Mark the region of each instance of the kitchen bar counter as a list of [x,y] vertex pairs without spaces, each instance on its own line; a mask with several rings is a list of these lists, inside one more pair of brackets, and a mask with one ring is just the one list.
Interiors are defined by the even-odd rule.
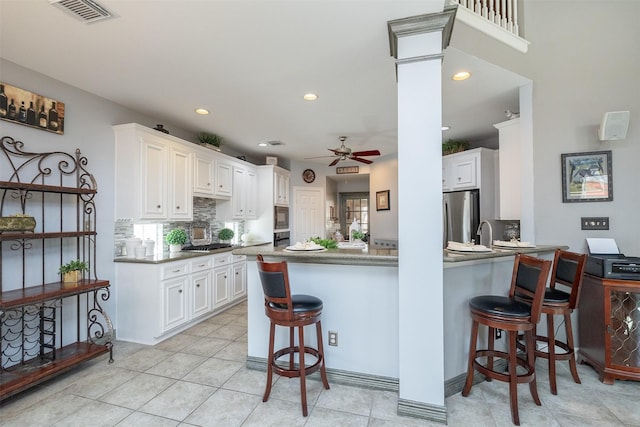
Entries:
[[114,258],[114,262],[125,263],[152,264],[158,264],[176,261],[228,252],[242,248],[247,248],[252,246],[267,245],[270,243],[258,242],[256,243],[246,244],[212,250],[202,251],[191,251],[169,252],[158,253],[142,258],[135,258],[124,256],[118,256]]
[[360,249],[328,249],[324,251],[288,251],[281,248],[274,248],[273,245],[265,245],[261,246],[256,246],[240,248],[236,248],[232,251],[234,255],[246,255],[250,257],[255,257],[258,253],[270,258],[283,259],[293,262],[302,263],[329,264],[363,266],[398,266],[398,251],[387,249],[374,249],[370,248]]

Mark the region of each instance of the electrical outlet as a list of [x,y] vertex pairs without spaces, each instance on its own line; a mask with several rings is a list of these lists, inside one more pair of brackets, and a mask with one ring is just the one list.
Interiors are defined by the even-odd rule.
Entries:
[[328,345],[333,346],[338,346],[338,332],[336,331],[328,331]]
[[581,217],[581,230],[609,230],[609,217]]

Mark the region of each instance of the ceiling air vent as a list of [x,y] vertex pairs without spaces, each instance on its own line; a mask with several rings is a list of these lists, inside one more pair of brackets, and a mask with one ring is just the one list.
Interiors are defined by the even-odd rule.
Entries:
[[90,23],[114,17],[115,15],[108,11],[106,8],[95,1],[91,0],[49,0],[51,4],[69,14],[79,20],[85,23]]

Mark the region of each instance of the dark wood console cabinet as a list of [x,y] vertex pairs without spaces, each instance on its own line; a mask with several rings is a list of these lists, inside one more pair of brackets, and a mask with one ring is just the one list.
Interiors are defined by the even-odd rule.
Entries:
[[[98,279],[96,272],[96,183],[92,175],[86,170],[87,160],[77,149],[73,155],[62,152],[37,153],[25,151],[23,143],[6,136],[0,140],[0,218],[27,214],[35,219],[36,225],[34,230],[6,227],[0,230],[0,401],[70,369],[75,365],[108,352],[111,363],[113,329],[109,318],[101,304],[109,298],[109,281]],[[89,267],[79,282],[63,283],[58,272],[60,265],[76,259],[86,262]]]
[[578,328],[579,344],[578,361],[592,366],[599,374],[600,381],[606,384],[613,384],[615,379],[632,380],[640,380],[640,281],[604,279],[585,274],[578,309]]

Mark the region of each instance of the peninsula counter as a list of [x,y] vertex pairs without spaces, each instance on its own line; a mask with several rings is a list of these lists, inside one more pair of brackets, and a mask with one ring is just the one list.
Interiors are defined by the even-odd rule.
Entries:
[[[369,249],[365,250],[335,249],[318,252],[292,252],[266,245],[232,250],[234,254],[247,255],[248,335],[248,364],[267,365],[269,324],[263,306],[264,299],[255,261],[256,254],[262,254],[268,262],[287,260],[292,292],[314,295],[322,299],[324,304],[322,322],[324,336],[326,365],[330,376],[343,376],[351,382],[397,391],[399,372],[399,342],[398,337],[399,319],[398,269],[399,257],[397,251]],[[465,374],[471,324],[467,305],[470,298],[483,294],[507,294],[509,286],[515,251],[501,250],[497,252],[455,255],[443,252],[444,281],[444,337],[446,394],[450,395],[460,390],[462,386],[460,378]],[[564,246],[539,246],[518,251],[551,259],[555,250]],[[285,346],[289,335],[279,327],[276,337],[277,345]],[[328,346],[327,331],[338,332],[338,346]],[[424,286],[435,286],[426,275],[415,279],[422,281]],[[309,331],[310,345],[315,345],[315,334]]]

